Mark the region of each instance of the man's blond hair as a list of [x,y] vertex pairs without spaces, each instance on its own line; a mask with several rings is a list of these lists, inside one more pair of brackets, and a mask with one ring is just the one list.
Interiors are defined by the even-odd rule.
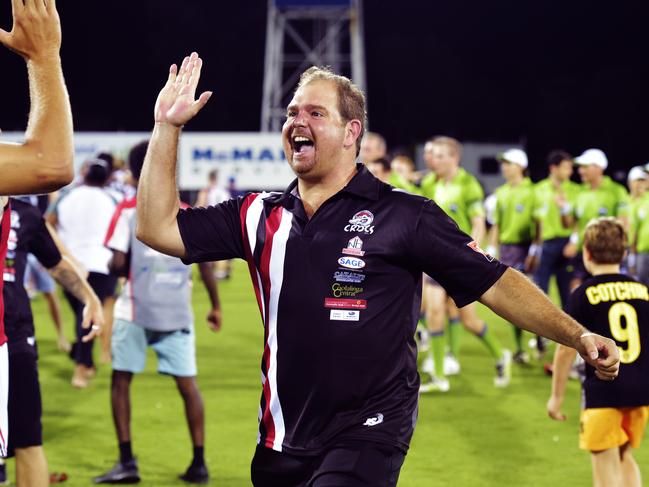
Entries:
[[336,74],[328,67],[322,67],[312,66],[302,73],[297,88],[298,89],[313,81],[317,81],[321,80],[333,82],[337,88],[338,102],[338,110],[344,122],[346,123],[352,120],[359,120],[361,125],[361,129],[356,142],[356,155],[358,156],[362,139],[364,134],[366,122],[366,107],[365,96],[361,90],[348,78],[344,76]]
[[426,142],[436,145],[444,145],[450,148],[453,153],[457,155],[458,159],[460,159],[462,154],[462,145],[457,139],[447,136],[435,136]]

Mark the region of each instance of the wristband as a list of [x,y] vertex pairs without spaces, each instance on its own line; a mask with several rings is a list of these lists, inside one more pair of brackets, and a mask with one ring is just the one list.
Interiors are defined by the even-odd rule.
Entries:
[[575,232],[570,235],[569,242],[575,245],[578,245],[579,243],[579,233]]
[[539,255],[540,253],[541,247],[537,244],[531,244],[528,251],[528,255],[532,257],[535,257]]
[[569,215],[572,211],[572,207],[568,202],[560,207],[560,212],[561,216],[565,216]]

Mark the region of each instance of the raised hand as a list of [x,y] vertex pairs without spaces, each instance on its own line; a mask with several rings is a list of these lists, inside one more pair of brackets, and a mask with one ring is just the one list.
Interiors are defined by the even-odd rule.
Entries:
[[61,42],[61,26],[55,0],[12,0],[13,24],[11,32],[0,29],[0,42],[27,60],[44,61],[58,58]]
[[194,117],[203,107],[212,95],[211,91],[203,92],[196,101],[195,97],[196,89],[200,76],[202,61],[196,52],[192,52],[191,56],[185,57],[179,71],[174,63],[170,68],[167,82],[158,95],[154,111],[154,118],[156,123],[167,123],[177,127],[181,127]]

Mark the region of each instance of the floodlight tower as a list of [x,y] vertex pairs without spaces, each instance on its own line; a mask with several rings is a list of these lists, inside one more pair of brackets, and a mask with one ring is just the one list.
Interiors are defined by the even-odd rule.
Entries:
[[276,132],[281,128],[285,115],[286,106],[301,73],[311,65],[329,66],[337,73],[350,76],[357,85],[365,91],[365,66],[362,0],[268,0],[268,11],[261,125],[261,130],[265,132]]

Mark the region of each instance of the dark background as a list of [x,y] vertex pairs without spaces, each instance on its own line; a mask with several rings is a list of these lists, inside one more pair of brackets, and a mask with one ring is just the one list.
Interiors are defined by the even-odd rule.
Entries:
[[[365,37],[370,128],[385,135],[391,147],[411,147],[438,133],[473,141],[522,142],[530,154],[533,177],[542,176],[546,151],[560,146],[576,154],[591,146],[605,150],[613,168],[625,169],[648,161],[649,66],[647,17],[639,2],[551,1],[399,1],[365,0]],[[63,24],[62,60],[73,107],[76,131],[150,130],[154,100],[166,77],[168,66],[193,50],[199,51],[205,62],[200,88],[216,92],[202,113],[189,124],[188,131],[258,131],[260,123],[267,1],[161,0],[57,0]],[[28,96],[24,62],[5,49],[0,51],[1,106],[0,127],[4,130],[24,130],[27,118]],[[10,0],[0,0],[0,25],[7,30],[11,25]]]

